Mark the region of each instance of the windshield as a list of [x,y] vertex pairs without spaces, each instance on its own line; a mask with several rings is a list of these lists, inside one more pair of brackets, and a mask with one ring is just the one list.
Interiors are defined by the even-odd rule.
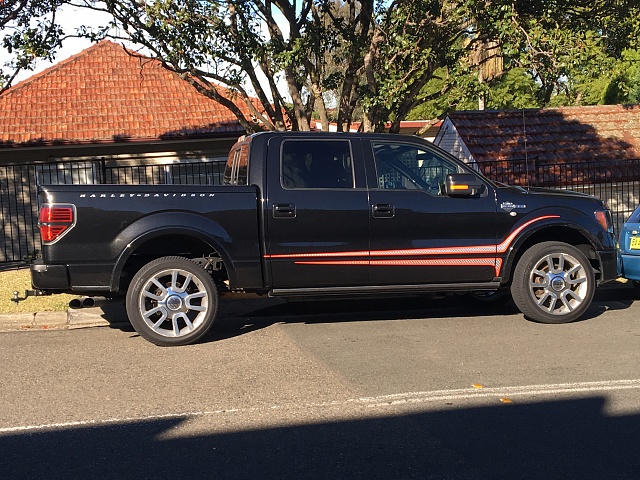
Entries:
[[640,206],[636,208],[636,209],[632,214],[627,221],[627,223],[640,223]]

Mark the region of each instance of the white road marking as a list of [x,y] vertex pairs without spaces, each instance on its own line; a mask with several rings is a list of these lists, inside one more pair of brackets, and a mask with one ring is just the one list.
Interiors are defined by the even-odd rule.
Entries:
[[579,393],[587,393],[618,390],[640,389],[640,378],[631,380],[625,380],[590,382],[502,387],[491,387],[460,389],[444,390],[425,392],[413,392],[364,398],[356,400],[372,407],[404,403],[419,403],[443,400],[461,400],[494,397],[528,396],[558,394]]
[[498,400],[505,397],[550,395],[615,391],[640,389],[640,379],[535,385],[503,387],[490,387],[441,390],[420,392],[410,392],[370,397],[364,397],[340,401],[295,405],[297,404],[274,405],[267,408],[262,407],[225,409],[210,411],[173,413],[144,416],[102,419],[7,427],[0,427],[0,435],[5,434],[31,432],[43,430],[85,427],[96,428],[112,425],[199,417],[232,413],[248,413],[262,410],[291,408],[306,409],[353,405],[361,405],[367,407],[380,407],[404,404],[426,403],[447,400],[468,400],[488,398],[494,398]]

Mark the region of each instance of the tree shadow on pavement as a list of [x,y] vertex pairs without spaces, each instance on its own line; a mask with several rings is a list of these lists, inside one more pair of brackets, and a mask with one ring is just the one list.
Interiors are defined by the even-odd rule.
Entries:
[[[16,480],[29,479],[223,479],[246,480],[381,479],[582,479],[636,479],[640,470],[637,435],[640,430],[640,415],[609,416],[605,412],[606,397],[594,396],[586,398],[523,404],[502,404],[487,407],[459,408],[442,404],[441,410],[398,415],[304,424],[229,431],[229,417],[243,412],[205,414],[198,417],[181,417],[33,431],[0,432],[0,478]],[[192,430],[186,422],[199,419],[208,428]],[[261,419],[270,415],[267,407]]]

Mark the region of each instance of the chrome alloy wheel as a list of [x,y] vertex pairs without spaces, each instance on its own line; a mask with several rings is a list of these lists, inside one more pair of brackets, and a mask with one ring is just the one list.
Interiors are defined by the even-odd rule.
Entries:
[[565,315],[578,309],[589,295],[589,288],[588,275],[583,265],[572,255],[557,252],[546,255],[539,259],[530,272],[529,279],[529,293],[538,307],[552,315]]
[[168,269],[157,272],[147,279],[140,291],[138,300],[139,312],[147,326],[154,332],[164,337],[180,337],[188,334],[198,329],[206,319],[209,308],[209,298],[205,286],[201,280],[190,272],[180,269]]

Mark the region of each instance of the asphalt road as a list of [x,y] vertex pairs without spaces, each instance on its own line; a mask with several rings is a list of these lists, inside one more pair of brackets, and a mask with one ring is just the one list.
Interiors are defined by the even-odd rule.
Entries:
[[640,470],[640,302],[633,303],[632,289],[601,290],[586,319],[569,325],[544,325],[527,322],[513,307],[483,308],[460,297],[441,299],[420,298],[291,303],[266,300],[229,301],[223,305],[223,317],[214,331],[199,345],[174,348],[155,347],[124,327],[58,331],[0,333],[0,479],[107,478],[164,479],[452,479],[525,478],[636,479]]

